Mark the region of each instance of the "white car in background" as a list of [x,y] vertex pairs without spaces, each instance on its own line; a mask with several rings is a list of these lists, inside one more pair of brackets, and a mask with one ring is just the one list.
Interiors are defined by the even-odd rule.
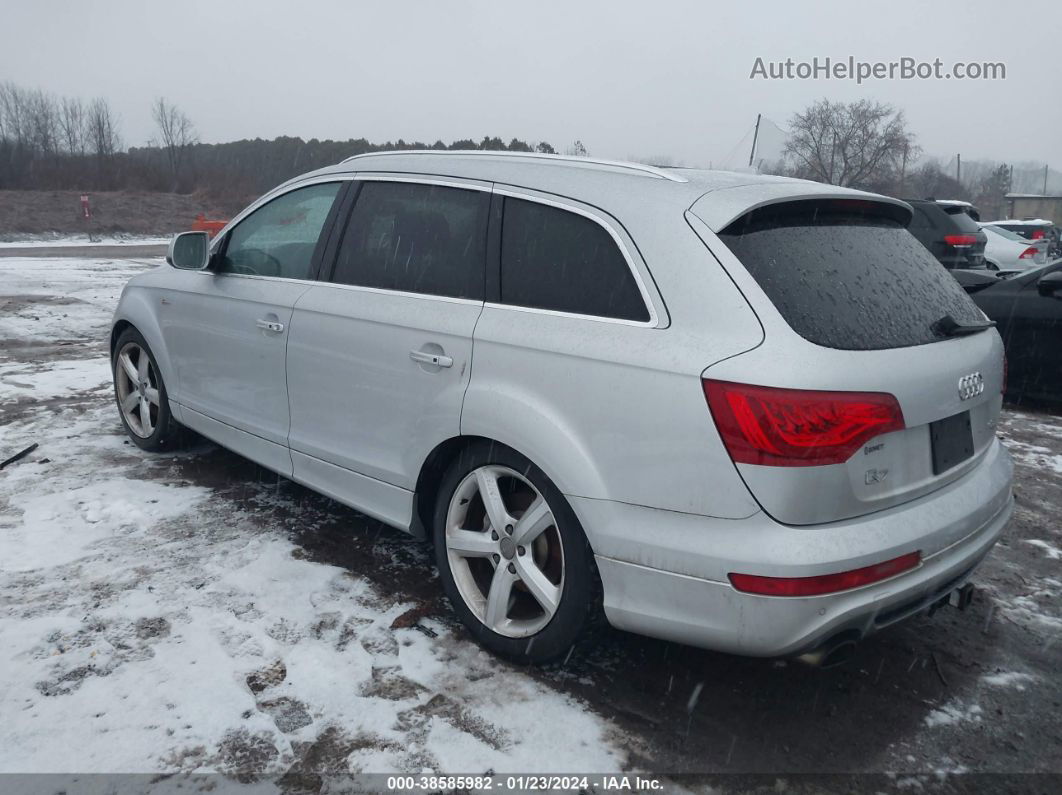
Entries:
[[1047,240],[1037,241],[1027,240],[1016,233],[991,224],[980,224],[981,229],[985,231],[987,238],[984,257],[987,265],[991,270],[1023,270],[1047,263]]

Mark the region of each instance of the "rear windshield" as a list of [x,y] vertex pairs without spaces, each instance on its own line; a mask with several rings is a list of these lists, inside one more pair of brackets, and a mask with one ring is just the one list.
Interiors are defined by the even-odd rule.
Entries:
[[881,214],[894,212],[885,205],[865,204],[865,209],[853,209],[854,202],[804,201],[766,207],[747,214],[722,231],[720,238],[737,256],[794,331],[815,344],[838,349],[867,350],[914,346],[943,339],[934,332],[933,325],[947,314],[961,324],[983,322],[983,316],[957,282],[897,218]]
[[948,205],[938,205],[948,214],[959,231],[967,233],[975,233],[981,230],[976,221],[967,213],[966,209],[960,206]]
[[996,226],[990,225],[981,228],[987,232],[991,232],[1004,238],[1007,239],[1018,242],[1024,242],[1024,238],[1010,230]]

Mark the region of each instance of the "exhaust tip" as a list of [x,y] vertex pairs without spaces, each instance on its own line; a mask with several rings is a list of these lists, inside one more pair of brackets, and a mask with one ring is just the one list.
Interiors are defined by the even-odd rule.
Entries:
[[809,666],[826,669],[839,666],[848,662],[853,656],[859,636],[850,632],[837,635],[810,652],[797,656],[797,660]]

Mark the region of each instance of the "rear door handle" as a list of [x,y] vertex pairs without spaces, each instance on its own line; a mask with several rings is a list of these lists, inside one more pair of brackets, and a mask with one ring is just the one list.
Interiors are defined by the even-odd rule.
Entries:
[[276,333],[280,333],[284,331],[284,324],[279,322],[270,321],[263,319],[258,319],[256,322],[256,326],[261,329]]
[[413,350],[408,354],[412,360],[419,363],[431,364],[445,368],[453,367],[453,358],[442,354],[435,354],[417,350]]

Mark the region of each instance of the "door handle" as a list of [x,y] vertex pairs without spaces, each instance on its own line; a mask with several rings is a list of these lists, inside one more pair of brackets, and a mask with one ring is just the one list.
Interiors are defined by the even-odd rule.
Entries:
[[408,354],[412,360],[419,363],[431,364],[445,368],[453,367],[453,358],[442,354],[435,354],[417,350],[413,350]]
[[256,324],[257,328],[276,333],[280,333],[284,331],[284,324],[279,322],[270,321],[263,319],[257,319]]

